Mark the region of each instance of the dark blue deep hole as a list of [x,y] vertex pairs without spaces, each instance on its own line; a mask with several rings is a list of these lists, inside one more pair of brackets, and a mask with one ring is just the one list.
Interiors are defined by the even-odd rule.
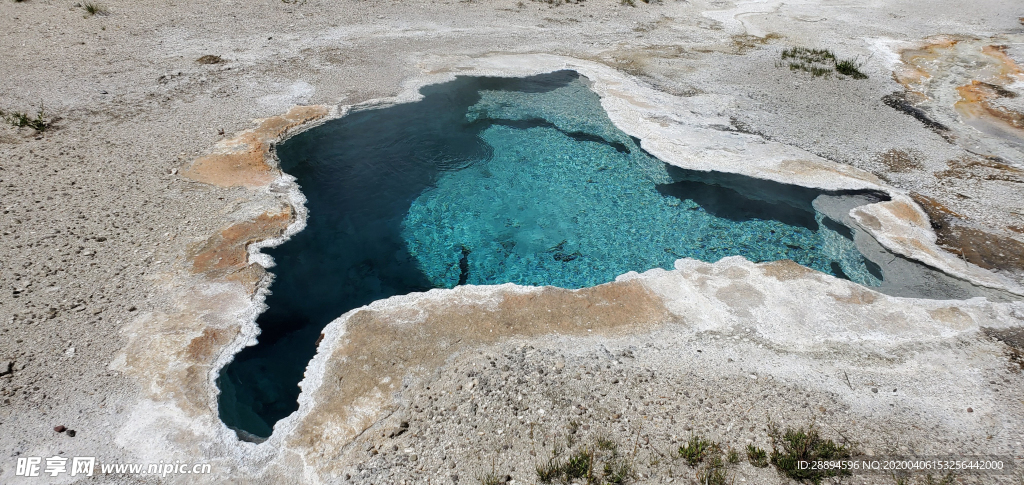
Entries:
[[220,418],[243,436],[269,437],[274,424],[297,409],[298,386],[324,326],[347,311],[395,295],[463,284],[498,284],[508,282],[576,288],[610,282],[621,273],[667,267],[683,256],[711,261],[740,254],[754,261],[788,259],[866,285],[878,285],[882,274],[858,253],[846,227],[815,212],[810,203],[823,192],[727,174],[688,171],[661,163],[611,123],[585,79],[570,70],[520,79],[466,78],[422,89],[422,101],[353,113],[295,136],[276,149],[284,171],[295,177],[307,199],[308,226],[282,246],[265,251],[277,261],[266,311],[256,319],[261,331],[258,345],[243,349],[220,375]]

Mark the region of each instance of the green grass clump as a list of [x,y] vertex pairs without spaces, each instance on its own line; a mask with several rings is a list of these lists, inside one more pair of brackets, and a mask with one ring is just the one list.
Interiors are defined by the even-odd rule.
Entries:
[[593,459],[592,453],[586,449],[581,449],[570,455],[564,464],[562,468],[564,476],[568,479],[574,479],[586,477],[590,475]]
[[792,62],[788,65],[791,71],[796,71],[798,70],[807,72],[811,74],[815,77],[830,77],[833,71],[829,68],[821,67],[802,62]]
[[[617,443],[605,435],[598,435],[591,444],[564,455],[563,448],[556,446],[547,462],[536,467],[538,481],[542,483],[584,483],[588,485],[617,485],[626,484],[633,476],[632,462],[619,453]],[[571,421],[570,430],[577,427]]]
[[82,5],[85,10],[90,16],[97,15],[104,15],[108,12],[106,7],[92,2],[86,2]]
[[632,468],[628,461],[620,457],[616,457],[611,460],[604,463],[603,472],[603,477],[606,483],[612,485],[618,485],[625,484],[632,475]]
[[547,464],[537,467],[538,479],[543,483],[550,483],[557,480],[567,483],[573,480],[584,478],[591,478],[593,468],[594,456],[593,452],[585,448],[583,448],[571,454],[565,460],[560,460],[557,455],[553,455]]
[[824,49],[811,49],[800,47],[793,47],[782,50],[781,61],[778,65],[787,67],[792,71],[802,71],[810,73],[815,77],[829,77],[835,72],[857,79],[865,79],[869,77],[858,69],[863,65],[853,60],[839,59],[832,51]]
[[615,453],[617,450],[617,444],[613,440],[606,436],[602,435],[603,436],[598,436],[595,440],[595,444],[598,449]]
[[680,447],[678,451],[679,455],[686,460],[689,466],[694,467],[708,457],[719,450],[719,445],[713,441],[707,440],[698,435],[693,435],[686,444]]
[[812,425],[806,430],[802,427],[797,429],[787,428],[785,432],[781,434],[774,426],[769,429],[774,446],[770,456],[770,461],[780,472],[795,480],[802,481],[808,481],[817,485],[825,478],[850,475],[850,471],[838,469],[822,470],[800,469],[799,462],[803,461],[810,462],[849,459],[852,455],[852,450],[846,445],[837,445],[834,441],[821,438],[816,428]]
[[761,468],[767,467],[769,463],[767,453],[765,450],[748,443],[746,453],[748,460],[753,466]]
[[794,59],[810,63],[823,63],[834,62],[836,58],[834,54],[830,50],[816,49],[809,49],[801,47],[794,47],[783,50],[781,57],[783,60],[788,59]]
[[493,472],[490,472],[479,478],[480,484],[483,485],[500,485],[506,483],[503,477],[498,475]]
[[562,477],[562,472],[561,463],[554,457],[545,464],[536,466],[536,470],[537,476],[541,483],[550,483]]
[[851,60],[840,60],[835,63],[835,68],[837,72],[851,77],[855,79],[866,79],[869,77],[860,71],[861,64]]
[[732,464],[736,464],[740,462],[740,456],[738,452],[734,448],[730,447],[727,453],[727,459],[728,463]]
[[699,469],[696,473],[697,482],[702,485],[727,485],[728,481],[728,476],[720,456],[716,455],[708,460],[706,464]]
[[44,108],[40,107],[34,118],[26,113],[22,112],[14,112],[8,113],[0,110],[0,118],[12,126],[17,128],[28,127],[40,132],[47,131],[52,125],[52,120],[47,120]]

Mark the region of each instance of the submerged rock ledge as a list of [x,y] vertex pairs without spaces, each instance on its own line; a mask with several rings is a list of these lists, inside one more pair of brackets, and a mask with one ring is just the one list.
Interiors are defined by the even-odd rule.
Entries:
[[[390,298],[347,313],[328,326],[303,382],[299,411],[278,423],[272,436],[260,444],[242,441],[217,418],[215,379],[220,369],[259,333],[254,323],[269,283],[258,248],[278,244],[304,225],[305,210],[294,182],[275,167],[271,143],[330,115],[330,107],[300,107],[220,145],[212,155],[197,160],[186,175],[211,184],[245,187],[261,194],[260,201],[237,210],[237,221],[189,254],[193,274],[168,277],[163,283],[178,303],[178,312],[144,314],[124,328],[130,342],[113,366],[136,377],[147,395],[118,434],[118,444],[153,462],[202,457],[213,463],[214,475],[202,477],[209,482],[258,480],[273,483],[298,477],[314,483],[361,475],[366,450],[385,450],[390,422],[414,419],[410,436],[431,431],[429,423],[408,417],[415,396],[427,395],[456,409],[465,399],[486,401],[478,379],[459,385],[457,374],[473,367],[479,355],[510,355],[528,346],[538,352],[539,368],[549,369],[548,389],[582,393],[564,380],[586,373],[594,352],[618,355],[629,350],[630,359],[607,357],[631,376],[653,368],[664,382],[720,381],[722,393],[774,396],[765,417],[728,411],[748,429],[763,428],[766,419],[812,418],[863,427],[866,441],[879,441],[888,422],[937,432],[910,436],[933,454],[964,443],[985,443],[985,449],[1011,454],[1024,430],[1017,407],[1024,401],[1020,373],[1010,374],[999,344],[977,336],[1021,326],[1024,304],[983,300],[941,301],[895,298],[785,261],[757,264],[731,257],[712,264],[679,259],[674,270],[622,275],[616,282],[578,290],[514,286],[462,287]],[[978,285],[1024,296],[1024,290],[1013,281],[963,261],[939,248],[927,216],[913,200],[873,175],[758,136],[713,129],[724,123],[713,100],[696,100],[659,93],[605,65],[550,55],[507,56],[467,59],[434,58],[420,62],[422,75],[408,82],[400,97],[344,108],[334,113],[416,100],[419,87],[463,76],[521,76],[563,69],[574,69],[590,79],[612,121],[660,160],[688,169],[726,172],[827,190],[876,190],[888,193],[893,200],[856,208],[850,216],[887,249]],[[505,463],[519,463],[520,476],[528,476],[533,455],[524,433],[535,425],[557,430],[570,415],[557,399],[531,397],[525,411],[506,411],[521,429],[509,427]],[[673,389],[655,392],[647,388],[642,409],[652,400],[703,409],[696,396]],[[609,391],[606,415],[592,417],[617,433],[625,398]],[[797,389],[824,404],[808,409],[785,396]],[[437,450],[422,450],[423,463],[442,465],[448,458]],[[649,437],[668,446],[676,438],[658,428]],[[900,397],[899,405],[882,400],[879,388]],[[981,382],[1012,382],[996,393]],[[636,432],[635,423],[623,426],[625,435]],[[941,380],[921,381],[928,375],[943,375]]]

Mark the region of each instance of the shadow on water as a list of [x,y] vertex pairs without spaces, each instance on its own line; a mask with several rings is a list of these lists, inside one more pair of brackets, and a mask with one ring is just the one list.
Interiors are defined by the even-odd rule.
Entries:
[[818,225],[811,205],[812,197],[801,208],[778,200],[761,200],[745,196],[740,192],[726,187],[691,181],[681,181],[670,184],[661,184],[656,187],[659,193],[682,200],[691,199],[706,211],[714,216],[738,222],[756,219],[775,219],[788,225],[802,227],[812,230],[818,230]]

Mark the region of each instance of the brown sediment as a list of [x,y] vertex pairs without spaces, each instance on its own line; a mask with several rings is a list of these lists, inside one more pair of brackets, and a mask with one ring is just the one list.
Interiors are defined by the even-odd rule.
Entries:
[[955,103],[954,107],[960,115],[969,120],[983,120],[1000,125],[1001,128],[1024,138],[1024,113],[995,105],[993,101],[1007,97],[1015,97],[1016,94],[1000,86],[990,83],[974,80],[969,84],[958,87],[957,91],[961,99]]
[[248,297],[241,297],[238,291],[226,287],[191,290],[181,302],[180,311],[168,313],[154,313],[132,322],[124,328],[129,341],[123,352],[123,364],[116,366],[145,380],[144,395],[153,399],[172,402],[188,416],[204,416],[210,412],[210,404],[208,400],[209,374],[219,353],[239,336],[242,326],[229,314],[225,314],[224,306],[235,307],[248,301]]
[[986,269],[1000,269],[1018,272],[1024,272],[1024,243],[1012,238],[972,228],[956,225],[950,225],[949,229],[940,231],[937,243],[942,247],[960,255],[969,262]]
[[[999,64],[1000,70],[998,76],[1019,76],[1024,75],[1024,71],[1016,63],[1006,52],[1008,48],[1006,45],[987,45],[982,48],[983,53],[997,60]],[[1012,82],[1012,79],[1006,79]]]
[[324,117],[330,110],[324,106],[295,106],[285,114],[260,120],[258,127],[243,132],[230,139],[219,142],[212,153],[198,159],[183,172],[184,176],[193,180],[225,187],[239,186],[253,188],[267,185],[277,177],[273,168],[267,162],[272,143],[290,130],[304,123]]
[[889,172],[900,173],[904,173],[916,170],[920,170],[924,167],[921,161],[921,154],[915,150],[909,150],[891,149],[887,151],[876,155],[875,160],[884,165]]
[[837,174],[864,181],[874,184],[882,185],[884,183],[877,176],[849,165],[841,164],[837,164],[825,165],[819,162],[799,159],[792,159],[788,160],[783,160],[779,165],[777,171],[788,174],[807,175],[821,177],[833,177]]
[[930,224],[926,216],[913,205],[902,200],[894,200],[884,204],[883,207],[899,219],[919,227],[926,227]]
[[226,345],[236,336],[237,332],[222,328],[205,328],[201,335],[191,340],[185,351],[185,355],[190,361],[199,362],[209,362],[213,360],[217,352]]
[[979,79],[972,79],[970,83],[958,87],[957,91],[961,99],[955,103],[954,107],[958,113],[968,121],[978,121],[993,124],[1015,136],[1024,139],[1024,113],[1008,109],[993,103],[1001,98],[1012,98],[1018,95],[1005,87],[1019,80],[1024,80],[1024,71],[1006,53],[1006,45],[986,45],[981,48],[981,52],[993,61],[989,70],[978,70]]
[[847,285],[850,294],[844,296],[830,292],[826,294],[839,302],[854,305],[869,305],[875,302],[879,299],[879,294],[875,292],[862,287],[858,285]]
[[919,239],[915,237],[909,237],[897,236],[892,238],[903,246],[912,248],[921,253],[933,256],[938,256],[937,252],[930,246],[925,244]]
[[935,319],[950,325],[953,329],[962,330],[967,329],[973,325],[974,321],[972,317],[961,309],[957,307],[945,307],[927,311],[931,317]]
[[465,297],[455,297],[448,301],[425,301],[413,306],[384,310],[363,309],[349,316],[345,326],[345,332],[331,354],[321,360],[324,364],[322,382],[312,397],[317,400],[316,408],[304,417],[290,439],[295,446],[321,451],[323,457],[329,459],[365,429],[380,419],[395,402],[396,394],[408,380],[433,371],[458,352],[516,337],[535,337],[545,335],[618,335],[647,330],[653,326],[675,321],[659,298],[638,281],[623,281],[577,290],[548,287],[524,292],[504,291],[477,303]]
[[932,222],[932,226],[936,233],[939,246],[966,261],[986,269],[1000,269],[1024,273],[1024,243],[1012,238],[970,227],[963,217],[932,198],[914,193],[912,197],[925,210]]
[[736,35],[732,36],[732,43],[736,53],[741,55],[753,49],[767,44],[773,41],[784,38],[782,34],[771,32],[762,37],[746,34]]
[[1006,354],[1010,363],[1010,370],[1017,373],[1024,371],[1024,327],[1015,327],[1000,329],[982,327],[981,330],[985,335],[1006,345]]
[[929,80],[951,65],[967,60],[971,60],[971,66],[964,79],[966,83],[956,88],[960,98],[954,105],[955,111],[966,121],[981,130],[995,132],[1002,136],[1024,139],[1024,114],[997,104],[998,99],[1016,97],[1016,93],[1006,88],[1012,84],[1024,78],[1024,71],[1006,54],[1007,46],[984,41],[976,38],[942,36],[931,39],[924,47],[903,50],[900,54],[902,63],[895,68],[893,78],[907,89],[908,94],[919,97],[919,101],[909,101],[913,104],[928,100],[934,87],[929,87]]
[[924,96],[917,84],[920,85],[932,77],[928,69],[930,64],[934,64],[941,56],[945,55],[945,51],[951,48],[963,40],[957,37],[941,36],[932,39],[928,44],[920,48],[903,50],[900,54],[902,65],[897,67],[893,72],[893,78],[911,91]]
[[[262,213],[253,220],[237,223],[223,230],[189,251],[188,257],[192,262],[191,272],[196,273],[203,273],[214,279],[229,278],[233,276],[237,279],[246,275],[237,273],[254,270],[249,268],[252,264],[247,261],[247,246],[252,243],[280,236],[292,221],[292,212],[290,207],[283,207],[278,213]],[[240,281],[248,281],[247,277]]]
[[951,217],[960,219],[964,218],[958,213],[953,211],[935,199],[916,192],[911,192],[909,195],[917,204],[921,206],[929,218],[932,228],[937,231],[947,225],[947,218]]
[[[679,45],[653,45],[641,47],[619,47],[595,56],[581,56],[581,58],[601,63],[630,74],[639,76],[646,75],[646,69],[652,60],[690,58],[694,57],[693,53],[699,53],[720,52],[730,54],[742,55],[751,50],[768,44],[784,37],[777,33],[769,33],[762,37],[744,34],[732,36],[730,45],[707,48],[696,48],[691,50]],[[680,91],[671,94],[692,96],[692,92]],[[673,87],[666,85],[658,87],[672,91]],[[655,23],[661,24],[662,20]]]
[[859,213],[860,221],[869,228],[876,231],[881,230],[882,225],[878,218],[873,215],[862,212]]
[[791,260],[787,259],[765,263],[759,266],[763,274],[770,276],[782,281],[804,278],[812,274],[817,273],[816,271],[807,267],[801,265]]
[[999,161],[983,158],[967,156],[947,161],[947,169],[933,174],[939,179],[954,179],[958,180],[973,179],[978,179],[992,181],[1000,181],[1016,183],[1024,183],[1024,170]]

